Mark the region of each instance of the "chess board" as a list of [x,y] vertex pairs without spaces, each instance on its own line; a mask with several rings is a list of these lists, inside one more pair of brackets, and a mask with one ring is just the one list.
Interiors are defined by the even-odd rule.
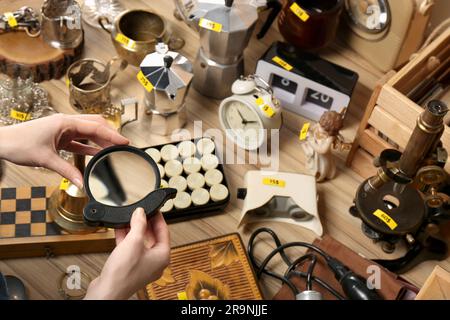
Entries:
[[40,186],[26,186],[28,187],[8,188],[4,188],[0,189],[0,258],[13,258],[22,257],[45,256],[56,254],[67,254],[110,251],[114,246],[114,232],[111,230],[102,230],[96,233],[87,235],[72,235],[62,230],[53,222],[48,210],[49,199],[56,187]]
[[208,290],[209,294],[220,300],[262,300],[262,295],[239,234],[235,233],[174,248],[171,251],[170,265],[165,269],[161,278],[150,284],[142,291],[138,293],[139,298],[154,300],[200,300],[207,297],[203,296],[201,291]]

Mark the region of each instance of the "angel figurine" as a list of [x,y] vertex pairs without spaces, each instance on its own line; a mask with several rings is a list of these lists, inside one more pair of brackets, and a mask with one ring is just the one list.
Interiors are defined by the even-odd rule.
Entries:
[[340,113],[333,111],[328,111],[324,112],[319,121],[307,134],[302,146],[306,156],[306,167],[309,172],[316,177],[317,182],[321,182],[328,179],[333,179],[336,174],[336,165],[333,158],[332,149],[343,151],[344,150],[349,150],[352,144],[345,143],[343,138],[339,133],[343,126],[343,118],[346,108]]

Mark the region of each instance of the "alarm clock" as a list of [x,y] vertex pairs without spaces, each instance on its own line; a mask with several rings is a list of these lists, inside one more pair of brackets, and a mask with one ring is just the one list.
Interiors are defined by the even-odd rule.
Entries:
[[247,150],[256,150],[264,144],[270,137],[270,129],[281,129],[282,121],[281,109],[279,101],[274,97],[272,89],[267,82],[255,75],[251,75],[246,77],[242,77],[234,82],[231,89],[233,95],[223,100],[220,105],[219,112],[219,120],[228,138],[240,147]]
[[341,37],[347,44],[375,67],[384,72],[397,68],[407,62],[412,54],[418,49],[422,42],[429,21],[431,9],[434,4],[434,0],[345,0],[345,13],[341,25],[343,29],[339,33]]
[[284,109],[317,122],[325,111],[335,111],[340,112],[348,106],[353,91],[358,79],[358,74],[350,70],[323,59],[316,55],[300,51],[290,44],[275,42],[257,63],[256,74],[267,82],[272,88],[275,96],[281,103]]

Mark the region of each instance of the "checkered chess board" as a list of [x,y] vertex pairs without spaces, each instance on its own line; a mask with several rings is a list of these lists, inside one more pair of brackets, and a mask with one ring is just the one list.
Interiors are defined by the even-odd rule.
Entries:
[[5,238],[22,238],[40,236],[45,236],[60,235],[63,233],[57,225],[53,222],[47,210],[49,198],[56,187],[37,186],[39,187],[0,188],[0,239]]

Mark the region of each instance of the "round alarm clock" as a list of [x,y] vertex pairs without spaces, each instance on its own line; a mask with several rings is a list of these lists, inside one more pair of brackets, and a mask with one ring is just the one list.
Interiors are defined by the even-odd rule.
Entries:
[[234,82],[231,89],[233,95],[223,100],[220,105],[219,114],[220,122],[228,137],[241,148],[248,150],[255,150],[262,146],[270,136],[270,129],[280,129],[282,124],[282,119],[280,103],[273,95],[272,88],[261,78],[255,75],[251,75],[246,77],[242,77]]
[[391,22],[391,15],[389,3],[387,0],[346,0],[345,5],[350,26],[352,27],[353,31],[362,37],[368,39],[377,39],[382,37],[387,31]]

